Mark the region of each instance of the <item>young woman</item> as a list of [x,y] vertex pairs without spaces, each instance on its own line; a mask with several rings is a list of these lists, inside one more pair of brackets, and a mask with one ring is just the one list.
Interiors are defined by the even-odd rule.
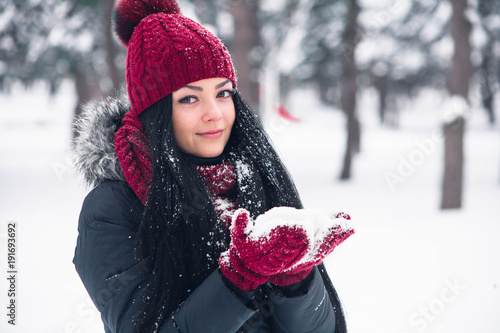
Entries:
[[181,15],[177,2],[161,0],[122,0],[117,3],[114,17],[118,36],[127,47],[127,81],[128,101],[109,100],[89,105],[79,123],[79,137],[76,142],[77,166],[93,189],[85,199],[80,216],[74,265],[101,316],[107,332],[346,332],[345,321],[338,297],[321,262],[339,244],[354,232],[346,223],[348,216],[338,215],[327,219],[304,210],[294,184],[257,119],[236,90],[236,76],[229,54],[220,40],[197,23]]

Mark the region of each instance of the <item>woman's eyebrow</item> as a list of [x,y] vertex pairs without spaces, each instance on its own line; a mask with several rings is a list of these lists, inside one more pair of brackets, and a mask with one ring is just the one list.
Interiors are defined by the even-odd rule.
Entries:
[[[183,86],[185,87],[194,90],[199,91],[203,91],[203,88],[198,86],[189,85]],[[217,85],[216,85],[215,89],[218,89],[222,87],[228,83],[229,82],[231,82],[231,80],[229,79],[225,81]]]
[[227,80],[217,85],[215,88],[218,89],[222,87],[228,83],[232,81],[229,79],[227,79]]
[[203,88],[201,87],[189,85],[186,85],[183,87],[198,91],[203,91]]

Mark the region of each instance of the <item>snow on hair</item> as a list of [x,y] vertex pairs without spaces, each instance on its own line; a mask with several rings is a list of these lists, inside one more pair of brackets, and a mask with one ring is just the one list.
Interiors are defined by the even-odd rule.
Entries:
[[152,14],[160,13],[169,14],[180,14],[181,11],[177,0],[118,0],[115,6],[113,16],[114,28],[117,35],[122,43],[127,47],[135,28],[141,21],[143,19]]

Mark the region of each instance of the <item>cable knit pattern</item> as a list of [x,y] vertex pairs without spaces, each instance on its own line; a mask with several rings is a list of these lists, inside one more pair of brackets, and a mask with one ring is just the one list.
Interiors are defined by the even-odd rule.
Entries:
[[236,176],[235,170],[233,164],[229,162],[225,162],[221,164],[205,166],[195,166],[198,173],[207,187],[208,192],[212,195],[212,201],[215,209],[221,221],[226,228],[230,225],[232,216],[234,212],[238,207],[237,199]]
[[158,13],[147,16],[136,27],[128,45],[126,72],[127,86],[132,106],[131,114],[138,115],[145,109],[172,92],[190,83],[203,79],[221,77],[231,79],[236,87],[236,76],[230,56],[226,48],[218,38],[196,22],[179,14],[170,14]]
[[147,139],[144,133],[142,123],[135,117],[130,117],[128,113],[123,120],[124,125],[119,129],[115,137],[115,149],[119,161],[126,179],[143,204],[145,204],[152,176],[151,154],[147,146]]

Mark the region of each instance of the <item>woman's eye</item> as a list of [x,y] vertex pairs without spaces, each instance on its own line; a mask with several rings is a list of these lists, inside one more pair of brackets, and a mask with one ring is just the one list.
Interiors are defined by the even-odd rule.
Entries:
[[179,100],[179,103],[183,103],[187,104],[192,103],[196,101],[196,97],[192,96],[186,96]]
[[232,91],[230,90],[226,90],[219,92],[217,96],[218,97],[227,98],[225,97],[230,97],[232,95]]

